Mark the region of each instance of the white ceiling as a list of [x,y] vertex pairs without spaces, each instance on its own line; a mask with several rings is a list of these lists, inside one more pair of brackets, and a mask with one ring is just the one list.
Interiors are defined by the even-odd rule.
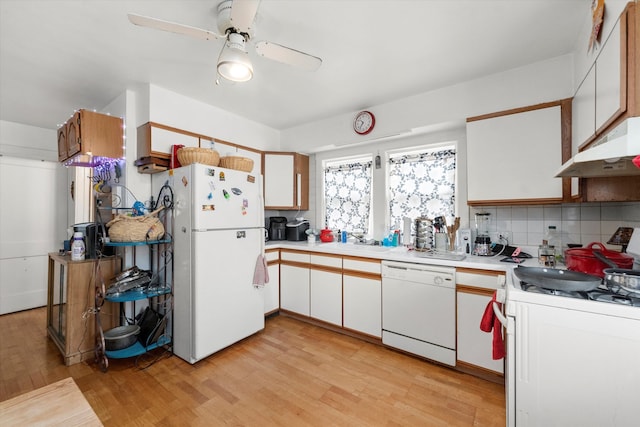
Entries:
[[251,46],[249,50],[255,72],[254,78],[246,83],[215,85],[215,65],[223,41],[204,41],[132,25],[126,17],[129,12],[182,23],[216,31],[216,0],[109,0],[0,0],[0,119],[54,130],[78,108],[101,109],[124,91],[141,83],[150,83],[224,109],[276,129],[282,129],[350,112],[568,53],[574,49],[577,36],[588,15],[591,0],[388,0],[263,0],[258,11],[255,41],[268,40],[322,57],[323,63],[317,72],[304,72],[257,56]]

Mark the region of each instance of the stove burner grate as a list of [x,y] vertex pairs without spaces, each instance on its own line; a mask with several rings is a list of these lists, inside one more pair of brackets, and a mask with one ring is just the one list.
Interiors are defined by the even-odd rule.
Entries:
[[522,281],[520,283],[522,290],[529,292],[541,294],[558,296],[595,301],[636,307],[640,307],[640,298],[636,297],[620,288],[615,289],[602,286],[594,290],[586,292],[580,291],[566,291],[555,289],[550,289]]
[[549,295],[553,295],[572,298],[583,299],[588,299],[587,293],[578,291],[567,291],[556,289],[542,287],[534,284],[524,282],[520,282],[521,284],[521,288],[526,291],[536,293]]

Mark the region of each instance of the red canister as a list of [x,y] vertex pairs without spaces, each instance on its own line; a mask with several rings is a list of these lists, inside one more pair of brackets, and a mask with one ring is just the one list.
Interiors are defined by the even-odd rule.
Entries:
[[602,260],[602,256],[609,262],[618,266],[615,268],[631,269],[633,266],[634,257],[618,252],[609,250],[605,248],[604,244],[597,242],[593,242],[584,248],[573,248],[565,250],[565,262],[567,269],[593,275],[600,277],[604,277],[603,269],[614,267],[606,263]]
[[331,229],[325,228],[320,231],[320,240],[323,242],[333,242],[334,238],[333,232]]

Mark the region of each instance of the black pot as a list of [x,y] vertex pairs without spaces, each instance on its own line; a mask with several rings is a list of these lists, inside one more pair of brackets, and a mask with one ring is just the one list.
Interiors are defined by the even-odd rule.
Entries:
[[129,347],[134,344],[140,331],[140,327],[137,325],[127,325],[123,326],[119,326],[111,329],[104,332],[105,349],[110,351],[123,349]]

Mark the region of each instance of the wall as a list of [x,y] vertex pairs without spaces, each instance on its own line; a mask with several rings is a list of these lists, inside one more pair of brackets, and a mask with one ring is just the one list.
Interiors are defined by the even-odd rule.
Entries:
[[[510,243],[520,246],[537,246],[541,244],[549,226],[555,226],[561,238],[562,244],[573,243],[586,245],[592,242],[601,242],[611,249],[620,250],[621,246],[609,245],[605,244],[614,234],[618,227],[640,227],[640,202],[618,202],[614,203],[593,203],[550,205],[546,206],[492,207],[470,210],[471,219],[473,223],[473,213],[481,211],[491,213],[490,231],[495,232],[508,230]],[[492,240],[497,240],[492,234]]]
[[[469,210],[466,205],[467,197],[466,180],[466,132],[464,128],[466,117],[570,97],[573,92],[572,61],[571,54],[519,68],[381,105],[368,107],[376,116],[376,129],[364,138],[356,136],[352,129],[353,113],[346,114],[284,130],[281,137],[281,149],[315,153],[311,160],[315,165],[315,171],[309,182],[316,183],[310,190],[311,200],[315,200],[315,209],[306,213],[313,226],[321,228],[322,206],[321,184],[322,180],[322,161],[326,159],[380,152],[384,156],[385,150],[450,142],[456,142],[458,155],[458,168],[457,213],[461,218],[461,227],[469,227]],[[380,238],[387,228],[384,169],[374,170],[374,192],[373,199],[375,223],[372,237]],[[499,168],[499,160],[493,165],[487,165],[488,169]]]
[[280,132],[274,129],[234,114],[227,112],[222,109],[189,98],[154,85],[149,85],[149,110],[148,115],[139,117],[136,127],[150,121],[201,134],[245,146],[265,151],[270,150],[278,150],[280,146]]
[[334,149],[365,141],[375,143],[377,139],[392,135],[405,134],[412,132],[430,132],[440,126],[451,127],[463,125],[467,117],[566,98],[573,95],[572,55],[566,55],[471,81],[416,95],[385,104],[366,107],[376,115],[376,128],[366,137],[357,136],[352,128],[353,112],[283,130],[281,134],[281,149],[286,151],[315,152],[325,149]]
[[57,162],[57,132],[54,130],[41,128],[0,120],[0,155],[18,157],[28,159]]
[[[455,144],[458,153],[466,152],[466,140],[464,127],[458,127],[448,130],[408,136],[403,138],[392,138],[361,146],[350,146],[335,150],[319,152],[311,157],[310,162],[314,166],[310,183],[314,182],[311,200],[315,201],[313,209],[308,212],[306,217],[310,219],[312,227],[323,228],[322,215],[323,207],[323,196],[321,190],[323,179],[323,161],[330,159],[339,159],[357,156],[370,156],[373,160],[377,154],[381,156],[383,165],[380,169],[372,168],[372,187],[374,191],[372,195],[372,212],[374,219],[374,228],[370,233],[369,237],[379,240],[388,233],[388,206],[386,202],[386,166],[387,152],[409,147],[449,144]],[[456,211],[461,218],[461,223],[468,224],[468,210],[466,206],[466,166],[464,155],[459,155],[457,169],[459,173],[456,204]]]

